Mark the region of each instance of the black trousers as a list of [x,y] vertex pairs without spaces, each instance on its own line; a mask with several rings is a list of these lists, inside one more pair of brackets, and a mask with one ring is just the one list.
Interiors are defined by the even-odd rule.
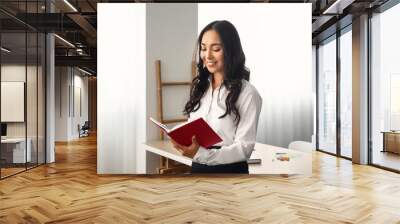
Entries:
[[234,163],[229,164],[225,164],[210,166],[194,162],[192,162],[191,173],[194,174],[201,174],[216,173],[214,174],[221,173],[228,173],[245,174],[249,174],[248,167],[248,165],[246,161]]

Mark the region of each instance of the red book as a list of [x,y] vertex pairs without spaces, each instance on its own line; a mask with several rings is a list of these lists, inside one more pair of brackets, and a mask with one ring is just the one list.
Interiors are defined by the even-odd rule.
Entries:
[[211,128],[203,118],[199,118],[190,122],[179,125],[170,130],[163,124],[159,122],[152,118],[149,119],[162,129],[168,136],[181,145],[188,146],[192,144],[192,136],[196,136],[196,138],[200,146],[207,148],[222,141],[221,137]]

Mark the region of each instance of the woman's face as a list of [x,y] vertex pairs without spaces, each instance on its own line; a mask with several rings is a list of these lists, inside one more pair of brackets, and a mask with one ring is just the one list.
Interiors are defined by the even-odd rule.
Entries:
[[224,54],[221,41],[218,33],[214,30],[209,30],[204,33],[201,42],[200,56],[203,61],[204,65],[205,66],[206,66],[209,72],[213,74],[218,73],[222,73],[223,75],[224,69]]

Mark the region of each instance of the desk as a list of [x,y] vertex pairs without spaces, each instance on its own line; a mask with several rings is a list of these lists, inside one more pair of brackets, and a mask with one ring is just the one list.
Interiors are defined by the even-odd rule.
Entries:
[[[289,149],[260,143],[256,143],[252,154],[250,158],[262,158],[262,164],[249,165],[249,174],[286,174],[290,175],[295,174],[301,174],[307,176],[311,176],[312,172],[312,153],[307,153]],[[289,157],[291,161],[281,161],[277,159],[277,153],[286,153]]]
[[[26,155],[25,152],[25,138],[7,138],[1,140],[2,148],[2,157],[5,158],[7,163],[25,163],[25,159],[27,158],[27,162],[31,162],[31,145],[32,143],[30,138],[27,138],[28,146],[26,150]],[[11,157],[8,159],[4,157],[3,156],[3,155],[7,155],[8,153]],[[11,149],[7,146],[13,146]],[[11,156],[12,153],[12,158]]]
[[184,156],[181,155],[180,152],[175,149],[170,141],[167,141],[158,140],[154,141],[150,141],[146,143],[144,143],[145,150],[149,152],[168,158],[186,165],[191,166],[192,164],[192,159],[188,157]]
[[384,131],[380,133],[383,133],[383,148],[382,152],[390,152],[400,154],[400,132],[396,131]]
[[[301,174],[308,176],[312,175],[312,154],[269,145],[258,143],[256,143],[255,148],[250,158],[262,158],[262,164],[249,164],[249,174]],[[192,159],[181,155],[180,152],[175,149],[169,141],[162,141],[159,140],[155,141],[150,141],[143,144],[146,151],[174,160],[186,165],[191,166],[192,162]],[[276,158],[276,153],[286,153],[290,157],[290,161],[281,161]]]

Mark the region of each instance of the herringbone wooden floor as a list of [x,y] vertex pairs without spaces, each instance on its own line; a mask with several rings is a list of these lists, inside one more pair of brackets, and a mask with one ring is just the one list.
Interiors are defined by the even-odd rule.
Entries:
[[96,171],[96,139],[92,137],[65,144],[56,144],[56,163],[40,167],[4,180],[0,181],[0,223],[373,223],[400,223],[400,175],[375,168],[366,166],[352,165],[350,161],[340,159],[318,152],[314,154],[313,176],[308,178],[294,176],[287,178],[279,176],[248,176],[244,175],[226,176],[143,176],[127,175],[97,176]]

